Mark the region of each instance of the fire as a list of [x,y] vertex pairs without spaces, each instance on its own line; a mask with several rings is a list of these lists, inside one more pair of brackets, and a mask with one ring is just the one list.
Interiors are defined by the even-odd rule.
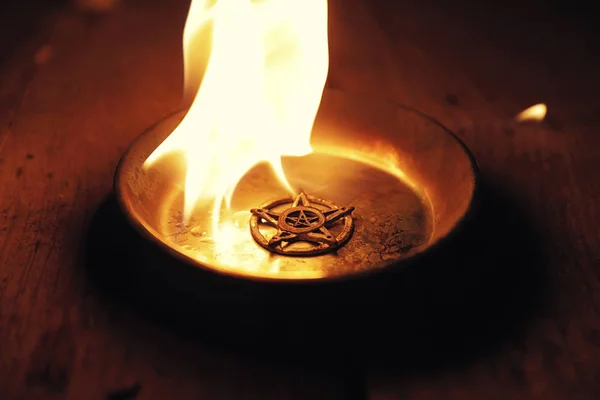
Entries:
[[144,168],[151,167],[157,160],[168,153],[179,152],[184,155],[186,172],[184,191],[183,217],[188,221],[196,205],[212,203],[213,234],[220,229],[220,217],[223,206],[229,207],[236,185],[249,169],[261,162],[269,163],[284,186],[292,190],[284,174],[281,162],[281,156],[302,156],[312,152],[310,141],[311,130],[321,101],[329,66],[327,23],[327,0],[192,0],[183,34],[185,86],[186,96],[193,96],[189,110],[179,125],[144,162]]
[[533,121],[543,121],[546,115],[547,111],[547,106],[543,103],[539,103],[528,108],[520,112],[515,118],[518,122]]

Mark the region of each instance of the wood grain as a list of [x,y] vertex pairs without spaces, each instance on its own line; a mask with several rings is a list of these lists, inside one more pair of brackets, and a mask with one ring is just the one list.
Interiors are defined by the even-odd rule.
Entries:
[[[21,8],[2,14],[0,81],[0,399],[102,399],[120,394],[141,399],[349,399],[343,373],[260,362],[230,354],[174,332],[127,309],[110,303],[92,287],[83,270],[83,235],[95,211],[110,192],[114,167],[124,149],[139,132],[179,104],[182,80],[180,42],[188,1],[124,0],[112,11],[101,15],[83,14],[63,2],[45,8]],[[577,15],[532,2],[490,7],[464,2],[452,4],[374,0],[330,0],[331,69],[328,85],[350,91],[375,94],[413,106],[435,117],[455,131],[475,153],[490,184],[538,230],[546,263],[538,266],[548,287],[517,331],[506,337],[495,351],[482,351],[468,361],[442,368],[383,370],[367,364],[360,367],[369,399],[499,398],[593,399],[600,391],[600,245],[598,236],[600,193],[600,122],[598,33]],[[516,112],[537,102],[547,102],[550,111],[546,123],[516,126],[509,121]],[[513,292],[535,289],[508,277],[500,293],[508,309],[529,307],[524,297],[512,297]],[[481,321],[498,319],[499,326],[513,323],[510,315],[486,315]],[[510,247],[515,237],[510,232],[501,239]],[[483,338],[466,336],[464,345]]]

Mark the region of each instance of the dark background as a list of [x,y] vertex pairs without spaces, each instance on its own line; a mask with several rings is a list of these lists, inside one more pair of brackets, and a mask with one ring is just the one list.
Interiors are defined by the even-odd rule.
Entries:
[[[104,13],[66,1],[8,1],[0,3],[0,399],[162,399],[167,398],[250,399],[392,399],[485,398],[596,399],[600,394],[600,165],[599,34],[592,2],[401,2],[385,0],[329,0],[331,64],[328,86],[352,92],[367,93],[407,104],[434,116],[464,140],[479,161],[484,176],[483,205],[473,226],[429,269],[418,269],[402,278],[401,295],[393,309],[375,308],[372,320],[358,325],[354,313],[337,315],[350,333],[338,335],[331,345],[312,352],[300,343],[239,341],[239,336],[288,329],[279,339],[295,338],[287,319],[254,321],[242,328],[229,321],[198,320],[181,322],[200,310],[177,302],[174,293],[149,291],[140,266],[137,244],[110,197],[114,167],[125,148],[142,130],[179,105],[181,93],[181,37],[188,1],[129,0]],[[544,123],[515,125],[512,116],[538,101],[547,103],[549,112]],[[318,338],[329,335],[335,327],[302,325]],[[372,356],[361,344],[375,342],[389,357]]]

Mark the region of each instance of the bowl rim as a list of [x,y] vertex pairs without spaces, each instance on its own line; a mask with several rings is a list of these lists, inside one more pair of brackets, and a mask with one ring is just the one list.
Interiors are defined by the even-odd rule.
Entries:
[[416,262],[445,245],[458,235],[475,215],[481,200],[481,170],[479,164],[469,148],[457,135],[436,119],[425,113],[410,106],[387,99],[339,89],[326,88],[324,92],[337,92],[345,96],[352,97],[356,96],[369,97],[378,102],[416,115],[435,125],[452,138],[468,158],[473,181],[473,187],[467,207],[447,233],[429,245],[408,255],[404,258],[384,263],[378,268],[360,271],[347,274],[328,276],[320,278],[282,278],[252,275],[247,275],[237,271],[214,268],[175,249],[167,243],[155,229],[136,217],[137,213],[125,198],[123,176],[123,170],[130,153],[143,138],[147,134],[172,117],[180,113],[185,112],[187,108],[183,107],[167,113],[145,129],[131,142],[119,160],[115,170],[113,181],[113,190],[120,209],[131,226],[144,238],[155,244],[185,265],[212,274],[239,281],[278,285],[314,285],[338,283],[359,280],[378,275],[389,270],[401,270]]

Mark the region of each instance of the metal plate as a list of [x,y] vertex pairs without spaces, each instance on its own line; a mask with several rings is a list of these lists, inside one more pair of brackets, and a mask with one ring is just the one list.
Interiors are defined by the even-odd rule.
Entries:
[[[350,219],[345,214],[344,221],[353,225],[345,232],[335,232],[338,246],[320,247],[318,256],[306,257],[302,254],[284,254],[281,248],[265,246],[258,234],[252,235],[247,226],[255,216],[249,211],[268,199],[289,198],[270,170],[263,165],[256,166],[240,182],[233,197],[232,210],[228,217],[232,224],[227,234],[233,245],[224,246],[211,238],[208,209],[197,208],[188,222],[183,223],[181,214],[183,195],[181,183],[185,175],[180,155],[174,154],[159,161],[148,171],[142,170],[141,165],[147,157],[177,125],[183,116],[183,112],[169,116],[144,132],[132,145],[121,160],[115,176],[115,189],[119,203],[129,221],[149,240],[156,243],[172,256],[192,266],[244,279],[278,281],[332,280],[375,272],[398,264],[433,247],[454,231],[471,209],[478,176],[477,164],[461,141],[434,120],[406,107],[337,91],[326,91],[317,118],[311,139],[315,153],[305,157],[291,157],[283,160],[288,181],[296,188],[303,188],[314,197],[355,208]],[[283,221],[269,235],[301,229]],[[314,212],[315,222],[322,223],[319,213]],[[286,215],[294,217],[293,210]]]

